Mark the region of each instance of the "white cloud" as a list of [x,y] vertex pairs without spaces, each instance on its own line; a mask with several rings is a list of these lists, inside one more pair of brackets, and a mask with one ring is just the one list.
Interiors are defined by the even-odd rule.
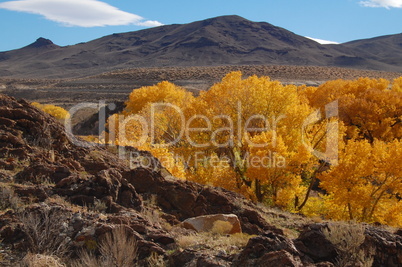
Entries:
[[10,10],[38,14],[44,16],[46,19],[60,23],[66,26],[92,27],[101,26],[129,25],[131,24],[150,27],[163,25],[157,21],[146,21],[141,16],[123,11],[104,2],[96,0],[20,0],[18,1],[11,1],[0,3],[0,8]]
[[317,43],[324,44],[339,44],[339,43],[332,41],[324,40],[315,38],[309,37],[306,36],[306,38],[310,39],[317,42]]
[[370,0],[368,1],[360,1],[360,4],[366,7],[383,7],[388,9],[391,8],[402,8],[402,0]]

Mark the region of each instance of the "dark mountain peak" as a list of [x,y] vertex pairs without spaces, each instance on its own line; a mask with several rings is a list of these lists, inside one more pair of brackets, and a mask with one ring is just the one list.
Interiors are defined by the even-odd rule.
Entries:
[[58,46],[54,44],[51,40],[41,37],[40,37],[33,43],[27,46],[27,48],[43,48],[41,47],[51,48],[58,47]]
[[203,26],[209,25],[220,26],[233,26],[248,25],[256,23],[237,15],[226,15],[224,16],[215,17],[200,21],[201,23],[202,21]]
[[207,19],[204,21],[212,21],[229,22],[235,22],[250,21],[240,16],[236,15],[223,15],[225,16],[220,16]]

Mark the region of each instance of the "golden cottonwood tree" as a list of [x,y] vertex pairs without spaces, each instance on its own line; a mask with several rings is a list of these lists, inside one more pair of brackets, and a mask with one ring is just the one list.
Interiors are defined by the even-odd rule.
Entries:
[[[310,107],[299,99],[297,87],[292,85],[283,86],[280,82],[270,80],[269,77],[261,77],[253,76],[243,79],[241,72],[232,72],[225,76],[222,81],[214,85],[207,91],[201,93],[196,102],[196,111],[201,112],[211,123],[211,131],[199,133],[192,138],[204,143],[208,140],[212,140],[203,150],[210,151],[230,159],[233,168],[238,189],[247,187],[247,192],[252,192],[252,197],[259,201],[266,200],[271,203],[279,204],[278,200],[271,200],[278,194],[270,194],[267,188],[271,186],[277,193],[279,189],[267,176],[258,180],[255,170],[248,172],[250,158],[255,157],[253,147],[254,141],[258,141],[260,146],[262,145],[267,153],[271,150],[276,149],[277,141],[283,142],[291,153],[296,153],[301,145],[301,130],[303,121],[311,111]],[[257,136],[269,132],[273,133],[272,138],[261,143]],[[266,166],[265,169],[270,169],[273,166]],[[269,170],[259,170],[263,172],[269,172]]]
[[[391,83],[383,79],[362,78],[354,81],[337,80],[328,82],[316,88],[303,86],[284,85],[267,77],[252,76],[243,79],[241,72],[232,72],[196,98],[184,89],[167,82],[134,90],[130,95],[125,111],[109,118],[109,132],[105,135],[106,141],[122,145],[129,145],[151,151],[175,176],[215,186],[220,186],[243,194],[252,199],[291,210],[300,210],[306,205],[306,213],[320,215],[336,219],[349,219],[398,225],[401,220],[401,169],[399,165],[402,155],[400,140],[402,136],[402,78],[396,79]],[[333,153],[340,151],[338,163],[315,153],[328,151],[328,135],[333,129],[336,133],[333,137]],[[309,196],[317,177],[321,180],[321,186],[328,194],[313,197],[311,204]],[[340,123],[336,115],[326,117],[326,105],[338,101]]]
[[[246,174],[249,166],[249,153],[253,138],[265,132],[272,132],[285,144],[289,153],[297,154],[301,145],[301,130],[304,119],[312,110],[306,103],[300,100],[297,87],[292,85],[283,85],[277,81],[272,81],[267,77],[261,77],[253,76],[243,79],[241,72],[232,72],[225,76],[222,81],[214,85],[207,91],[203,92],[196,98],[183,89],[168,82],[163,82],[153,86],[140,88],[131,92],[125,111],[121,114],[115,115],[109,119],[109,124],[115,125],[110,133],[119,145],[132,145],[153,151],[157,154],[155,144],[170,144],[164,148],[176,158],[181,160],[177,163],[184,166],[189,179],[224,187],[247,195],[261,201],[265,198],[276,198],[277,194],[265,194],[266,190],[261,190],[270,180],[266,178],[260,180]],[[153,132],[144,136],[144,125],[150,125],[154,126]],[[271,146],[266,149],[274,149],[275,139],[270,139]],[[298,161],[298,167],[300,171],[302,165],[307,166],[306,162]],[[280,190],[278,186],[274,186],[276,193]],[[155,107],[154,103],[165,103]],[[293,165],[297,165],[295,161],[291,161]],[[287,205],[289,201],[281,201]],[[268,200],[273,203],[280,203],[275,201]],[[138,144],[139,139],[144,142]],[[221,163],[216,166],[216,162]]]
[[327,198],[328,218],[346,220],[355,220],[369,222],[378,222],[396,226],[402,226],[402,204],[401,200],[402,186],[402,142],[398,140],[386,143],[382,141],[376,140],[371,144],[366,140],[349,141],[340,155],[339,165],[333,167],[328,171],[319,176],[321,183],[321,187],[327,191],[329,197]]
[[[253,181],[253,187],[257,200],[261,202],[265,199],[271,202],[272,205],[278,206],[284,208],[290,208],[294,207],[295,196],[300,195],[305,189],[302,185],[301,176],[298,169],[304,163],[309,161],[310,156],[305,147],[301,146],[299,152],[289,151],[281,136],[273,136],[277,135],[271,131],[262,133],[253,137],[252,142],[248,147],[249,155],[249,160],[246,173],[245,175]],[[261,147],[260,144],[268,144]]]
[[372,143],[376,139],[387,141],[391,141],[396,138],[402,138],[402,92],[400,89],[402,82],[401,78],[395,80],[391,88],[390,82],[384,79],[377,79],[361,78],[353,81],[339,80],[326,82],[317,88],[309,88],[304,91],[304,95],[308,100],[311,106],[322,109],[327,104],[333,101],[337,100],[339,104],[339,116],[347,128],[346,135],[346,139],[364,139],[368,140]]
[[[186,109],[190,109],[195,98],[188,91],[171,83],[165,81],[153,86],[147,86],[135,90],[130,94],[129,99],[126,103],[126,109],[120,114],[115,114],[108,119],[107,129],[109,130],[104,136],[105,142],[116,144],[122,146],[133,146],[139,149],[150,151],[154,156],[158,158],[173,175],[180,178],[184,178],[184,162],[178,157],[176,157],[174,148],[178,148],[182,141],[180,137],[184,127],[182,123]],[[172,144],[169,146],[164,144]]]
[[37,102],[32,102],[31,105],[35,106],[35,107],[40,109],[45,112],[60,120],[63,120],[70,117],[70,116],[69,112],[62,108],[58,106],[47,104],[41,104]]
[[392,90],[396,92],[402,92],[402,77],[400,77],[395,79],[394,78],[392,85]]

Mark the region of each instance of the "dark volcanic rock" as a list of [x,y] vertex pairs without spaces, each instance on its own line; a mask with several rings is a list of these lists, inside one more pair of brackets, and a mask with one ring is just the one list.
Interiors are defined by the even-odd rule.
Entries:
[[[132,169],[115,155],[98,146],[87,147],[88,143],[71,138],[57,121],[22,100],[18,101],[0,94],[0,161],[0,166],[6,170],[0,170],[0,181],[11,184],[1,197],[17,210],[0,213],[0,239],[7,248],[16,251],[15,260],[28,250],[44,254],[56,244],[66,245],[73,258],[82,249],[94,246],[116,227],[123,227],[138,243],[138,264],[143,267],[152,253],[160,254],[174,266],[333,266],[339,251],[325,237],[321,231],[326,224],[307,225],[295,241],[285,237],[283,231],[265,221],[256,206],[233,192],[167,177],[159,161],[149,153],[132,148],[125,148],[128,154],[150,158],[152,163],[148,169],[138,166]],[[243,232],[255,235],[238,255],[221,254],[204,248],[199,251],[178,248],[174,233],[170,234],[162,228],[162,218],[174,225],[188,218],[208,214],[235,214],[239,219]],[[402,266],[402,238],[399,231],[395,234],[373,227],[367,227],[364,242],[361,246],[373,259],[373,266]],[[145,206],[142,198],[147,199],[155,196],[155,203]],[[32,233],[43,233],[40,246]],[[11,203],[13,197],[19,197],[18,201]],[[169,250],[176,251],[170,255]],[[103,209],[101,213],[95,209]],[[73,204],[87,207],[78,207]]]
[[331,242],[327,240],[321,229],[327,225],[321,224],[316,224],[314,225],[308,225],[300,235],[294,242],[296,247],[300,252],[309,257],[315,262],[329,261],[334,262],[338,254],[335,246]]
[[374,248],[373,259],[374,257],[373,266],[390,267],[402,266],[402,238],[400,235],[396,235],[384,230],[377,228],[372,227],[368,227],[365,232],[366,239],[363,245],[363,249],[364,247],[367,251]]
[[129,171],[123,175],[136,189],[139,193],[156,194],[158,205],[167,213],[174,215],[178,220],[182,221],[189,218],[203,215],[224,213],[222,214],[236,214],[239,218],[243,232],[250,234],[258,234],[270,230],[282,233],[280,229],[270,225],[255,211],[242,208],[236,205],[236,198],[242,198],[241,196],[221,189],[220,190],[210,187],[201,185],[193,182],[177,180],[166,180],[160,173],[144,168],[140,168]]
[[119,204],[124,207],[128,208],[141,209],[142,202],[134,187],[124,179],[122,179],[121,173],[114,169],[109,169],[107,170],[103,170],[94,176],[84,179],[74,176],[66,178],[58,183],[55,188],[55,193],[60,195],[69,197],[73,203],[81,205],[93,205],[96,199],[105,199],[104,203],[106,204],[109,211],[122,210],[115,204]]
[[[141,208],[141,200],[134,187],[126,180],[122,178],[121,172],[127,170],[126,166],[120,162],[118,158],[99,147],[86,148],[85,142],[69,137],[63,126],[50,116],[35,108],[23,100],[17,102],[15,99],[0,94],[0,121],[6,122],[0,126],[0,160],[4,168],[13,169],[17,167],[23,169],[15,175],[15,182],[32,184],[55,183],[54,193],[69,197],[73,202],[82,205],[94,204],[95,199],[103,199],[110,196],[109,209],[116,209],[120,206],[128,208]],[[41,192],[38,196],[43,202],[47,195]],[[23,193],[23,188],[18,190]]]
[[175,252],[170,258],[170,262],[171,266],[192,266],[201,267],[203,266],[214,267],[231,266],[229,261],[206,254],[194,250],[186,249],[187,250]]
[[247,245],[234,261],[233,265],[237,266],[303,266],[297,250],[292,241],[282,235],[271,232],[266,232],[266,233],[250,239]]
[[99,129],[104,129],[107,118],[108,118],[114,114],[121,112],[125,108],[124,102],[116,102],[100,108],[98,112],[81,121],[73,127],[73,134],[78,135],[92,135],[99,136],[102,132],[99,131]]
[[[365,233],[365,239],[361,247],[369,257],[373,257],[373,266],[402,266],[402,237],[381,229],[372,227],[367,227]],[[301,254],[303,260],[307,260],[311,259],[316,263],[328,261],[334,263],[335,263],[338,255],[338,252],[335,246],[329,241],[326,238],[322,232],[322,229],[328,225],[324,224],[314,224],[306,226],[304,230],[294,242],[297,249]]]

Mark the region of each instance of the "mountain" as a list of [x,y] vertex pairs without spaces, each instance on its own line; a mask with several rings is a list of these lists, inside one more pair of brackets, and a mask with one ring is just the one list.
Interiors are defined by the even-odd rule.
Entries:
[[114,34],[85,43],[64,47],[60,47],[43,38],[39,38],[36,42],[23,48],[0,53],[0,76],[36,78],[55,78],[80,77],[117,69],[141,67],[189,66],[244,65],[300,65],[333,66],[392,71],[402,71],[401,64],[393,64],[391,59],[383,58],[383,54],[374,54],[368,49],[359,48],[349,43],[340,45],[322,45],[314,41],[265,22],[253,22],[238,16],[223,16],[185,24],[176,24],[157,27],[133,32]]
[[342,44],[345,46],[357,50],[363,51],[367,53],[372,55],[372,58],[381,58],[381,61],[391,65],[402,65],[402,33],[398,34],[390,35],[383,36],[367,39],[353,41]]

